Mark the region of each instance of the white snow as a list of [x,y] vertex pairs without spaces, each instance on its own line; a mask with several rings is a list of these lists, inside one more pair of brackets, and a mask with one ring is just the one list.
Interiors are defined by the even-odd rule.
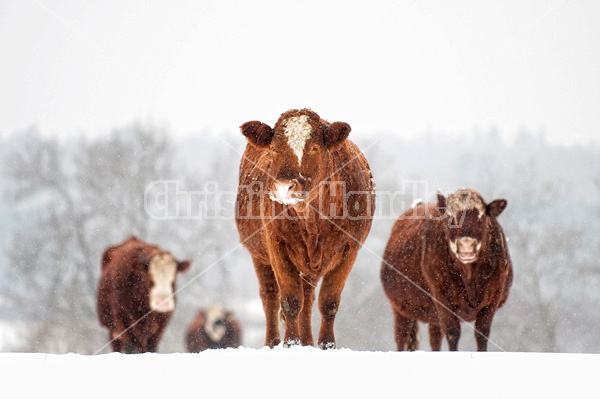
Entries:
[[4,320],[0,320],[0,351],[9,349],[8,348],[17,346],[21,337],[20,331],[27,327],[24,322],[17,322]]
[[600,367],[600,355],[586,354],[492,353],[450,352],[433,353],[359,352],[346,349],[323,351],[314,348],[296,347],[286,349],[280,347],[273,349],[246,349],[211,350],[198,354],[153,354],[133,355],[111,354],[92,356],[0,353],[0,371],[3,397],[111,397],[152,398],[222,397],[245,398],[266,397],[289,398],[324,397],[329,394],[333,398],[373,398],[458,397],[497,398],[588,397],[597,395],[596,375]]

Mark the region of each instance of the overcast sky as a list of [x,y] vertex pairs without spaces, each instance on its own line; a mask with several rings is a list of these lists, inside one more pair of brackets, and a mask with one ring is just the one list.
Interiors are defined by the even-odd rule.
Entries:
[[280,114],[290,108],[310,107],[326,119],[350,122],[354,135],[388,133],[410,138],[432,131],[445,135],[460,135],[496,126],[505,138],[513,139],[520,129],[545,132],[550,142],[582,145],[600,137],[600,1],[564,1],[292,1],[102,1],[0,0],[0,135],[35,125],[45,134],[101,134],[138,119],[166,124],[179,136],[209,129],[218,132],[235,129],[245,121],[258,119],[273,125]]

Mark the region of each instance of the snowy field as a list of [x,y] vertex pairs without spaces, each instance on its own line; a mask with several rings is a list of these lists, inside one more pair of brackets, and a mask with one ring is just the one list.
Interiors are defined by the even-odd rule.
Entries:
[[595,396],[598,389],[597,378],[600,367],[600,355],[574,354],[431,352],[398,353],[394,352],[359,352],[346,349],[329,351],[299,347],[288,349],[279,347],[272,350],[246,348],[208,351],[198,354],[151,354],[135,355],[109,354],[93,356],[76,355],[14,354],[0,354],[0,369],[3,397],[129,397],[133,398],[222,397],[249,398],[260,397],[322,397],[326,394],[332,397],[371,398],[379,396],[393,398],[434,397],[523,398]]

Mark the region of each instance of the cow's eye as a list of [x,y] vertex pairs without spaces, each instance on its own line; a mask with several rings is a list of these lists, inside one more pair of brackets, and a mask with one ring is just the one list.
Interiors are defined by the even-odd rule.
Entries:
[[315,151],[319,149],[318,145],[313,145],[312,150]]
[[275,151],[275,146],[271,146],[270,149],[271,151]]

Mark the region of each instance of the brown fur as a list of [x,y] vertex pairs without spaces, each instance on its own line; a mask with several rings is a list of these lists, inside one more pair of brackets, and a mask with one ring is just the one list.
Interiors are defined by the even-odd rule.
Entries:
[[[493,317],[497,309],[506,301],[513,278],[513,272],[507,245],[502,229],[496,218],[506,206],[506,200],[497,200],[487,205],[475,190],[460,190],[460,195],[467,191],[485,205],[485,214],[479,219],[479,212],[476,208],[458,214],[455,221],[445,210],[447,200],[440,195],[437,204],[420,204],[408,211],[396,221],[384,254],[381,270],[381,278],[385,292],[393,308],[395,320],[395,338],[398,350],[414,350],[418,348],[414,341],[418,326],[417,321],[429,324],[431,350],[441,350],[442,334],[446,335],[451,350],[457,350],[460,333],[460,321],[475,321],[477,348],[481,351],[486,351]],[[465,236],[478,238],[482,244],[476,260],[466,265],[459,261],[450,248],[448,240]],[[462,219],[462,226],[452,227]]]
[[[274,129],[256,121],[245,124],[240,128],[249,141],[240,166],[240,184],[236,205],[236,221],[241,240],[251,254],[260,285],[260,293],[266,317],[266,335],[265,344],[272,347],[280,342],[278,315],[280,307],[285,320],[285,345],[300,342],[304,345],[312,345],[311,316],[317,282],[322,278],[323,282],[319,295],[319,304],[322,320],[318,341],[320,348],[335,347],[333,324],[339,307],[341,292],[358,252],[370,229],[374,207],[374,188],[368,162],[353,142],[347,139],[351,126],[342,122],[329,123],[310,110],[289,110],[282,114]],[[288,145],[283,132],[287,118],[306,115],[311,128],[311,137],[305,144],[301,166]],[[308,193],[303,202],[291,206],[269,200],[269,193],[276,178],[291,182],[293,191]],[[322,182],[345,183],[347,192],[358,192],[345,205],[341,186],[335,187]],[[331,220],[337,227],[319,213],[330,215],[330,205],[340,217]]]
[[213,341],[205,331],[206,325],[206,308],[198,312],[197,316],[190,326],[186,334],[186,344],[189,352],[199,352],[210,349],[238,348],[241,344],[241,328],[240,324],[235,318],[231,312],[225,312],[225,318],[219,321],[225,326],[226,330],[222,338],[218,342]]
[[[147,244],[132,235],[121,244],[107,248],[102,257],[102,271],[99,282],[97,304],[98,316],[101,324],[109,329],[109,338],[114,351],[128,353],[154,352],[171,317],[173,312],[160,313],[155,311],[150,312],[149,297],[149,291],[153,283],[148,272],[148,265],[153,255],[165,253],[156,246]],[[191,261],[177,262],[177,272],[183,272],[189,268]],[[175,293],[175,281],[172,289]]]

